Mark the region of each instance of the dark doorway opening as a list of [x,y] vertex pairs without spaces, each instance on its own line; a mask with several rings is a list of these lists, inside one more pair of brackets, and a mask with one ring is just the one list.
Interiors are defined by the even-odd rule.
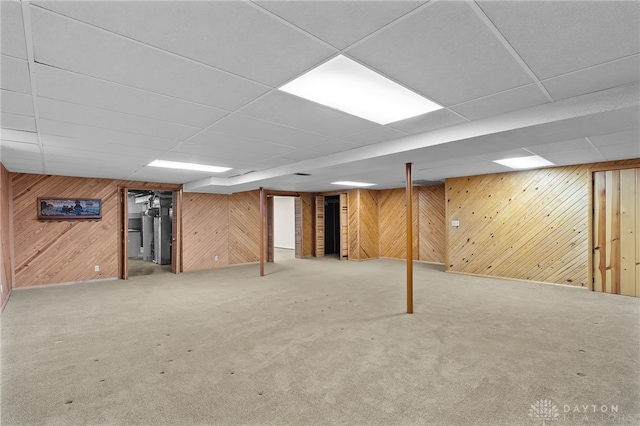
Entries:
[[324,248],[325,250],[325,255],[334,254],[339,255],[340,251],[340,197],[336,195],[334,196],[325,196],[324,230],[325,244]]

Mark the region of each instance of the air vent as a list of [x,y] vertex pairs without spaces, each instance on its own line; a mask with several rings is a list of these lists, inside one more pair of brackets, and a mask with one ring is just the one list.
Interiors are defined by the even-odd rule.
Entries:
[[311,174],[307,173],[295,173],[292,175],[303,176],[311,176]]
[[246,175],[252,173],[256,172],[254,171],[256,170],[252,170],[244,173],[234,175],[229,177],[230,178],[232,178]]

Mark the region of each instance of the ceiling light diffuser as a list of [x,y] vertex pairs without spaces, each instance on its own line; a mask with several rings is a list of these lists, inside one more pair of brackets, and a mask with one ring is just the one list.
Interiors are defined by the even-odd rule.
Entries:
[[383,125],[441,109],[441,106],[342,55],[339,55],[281,87],[280,90],[347,113],[378,123]]
[[520,157],[498,160],[494,160],[494,162],[505,166],[510,168],[517,169],[527,169],[543,167],[548,166],[553,166],[554,164],[547,160],[543,158],[536,155]]
[[171,161],[160,160],[156,160],[147,165],[153,167],[157,167],[179,169],[186,170],[201,171],[206,172],[219,173],[231,170],[231,168],[227,167],[214,166],[192,163],[177,162]]
[[349,181],[338,181],[336,182],[332,182],[333,185],[338,185],[354,187],[363,187],[373,186],[377,185],[372,183],[368,183]]

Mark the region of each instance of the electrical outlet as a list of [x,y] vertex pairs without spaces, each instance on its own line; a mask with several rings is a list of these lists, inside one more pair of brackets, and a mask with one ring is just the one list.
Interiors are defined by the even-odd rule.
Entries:
[[219,260],[219,256],[216,255],[214,258],[215,261],[218,261]]
[[100,270],[99,265],[95,265],[94,270],[95,272],[99,272]]

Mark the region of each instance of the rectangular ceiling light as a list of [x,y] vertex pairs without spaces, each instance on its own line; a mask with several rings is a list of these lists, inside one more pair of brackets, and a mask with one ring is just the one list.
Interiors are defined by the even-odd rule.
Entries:
[[281,87],[280,90],[312,101],[383,125],[441,109],[441,106],[363,66],[344,56],[340,55],[334,58]]
[[513,169],[527,169],[538,168],[548,166],[553,166],[554,164],[547,160],[543,158],[536,155],[529,156],[512,158],[497,160],[493,161],[497,163]]
[[177,169],[188,170],[208,172],[217,173],[221,173],[232,169],[228,167],[223,167],[206,165],[193,163],[189,163],[169,161],[161,160],[156,160],[152,162],[147,166],[154,167],[170,168]]
[[338,181],[336,182],[332,182],[333,185],[338,185],[354,187],[363,187],[373,186],[377,185],[372,183],[368,183],[349,181]]

